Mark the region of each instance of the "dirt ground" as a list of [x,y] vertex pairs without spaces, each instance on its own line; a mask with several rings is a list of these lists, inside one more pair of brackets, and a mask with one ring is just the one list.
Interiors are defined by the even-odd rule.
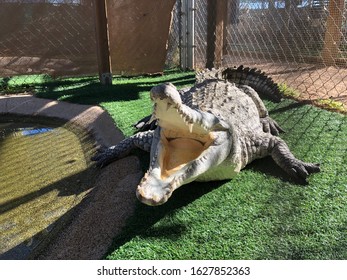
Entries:
[[298,94],[300,94],[297,99],[302,100],[315,102],[321,99],[329,99],[334,101],[341,102],[344,106],[345,110],[347,110],[347,69],[334,67],[321,67],[310,64],[291,64],[287,63],[282,65],[281,64],[267,63],[256,63],[255,67],[265,72],[268,76],[272,77],[275,82],[280,83],[284,83],[289,87],[295,89]]

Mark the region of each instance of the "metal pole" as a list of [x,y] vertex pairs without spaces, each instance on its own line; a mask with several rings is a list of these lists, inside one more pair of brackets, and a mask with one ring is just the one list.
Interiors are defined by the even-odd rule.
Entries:
[[180,32],[180,54],[181,68],[185,70],[186,68],[187,70],[187,2],[189,2],[189,0],[181,0],[180,3],[180,16],[181,22],[180,27],[181,25]]
[[187,13],[188,11],[187,18],[187,68],[192,69],[194,69],[195,65],[194,57],[195,43],[194,39],[195,25],[195,0],[190,0],[192,1],[187,1]]
[[343,13],[345,4],[345,0],[329,0],[329,15],[327,19],[325,36],[324,41],[324,45],[322,53],[322,57],[324,65],[336,65],[335,59],[339,56],[339,47],[342,35]]

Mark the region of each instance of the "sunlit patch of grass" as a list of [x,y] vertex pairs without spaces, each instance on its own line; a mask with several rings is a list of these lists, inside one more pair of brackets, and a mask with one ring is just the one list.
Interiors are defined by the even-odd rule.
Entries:
[[347,113],[347,110],[346,105],[339,101],[333,100],[335,99],[329,98],[325,99],[321,98],[313,100],[303,100],[302,95],[299,91],[291,87],[289,87],[286,83],[282,83],[278,85],[280,90],[283,94],[285,97],[299,101],[304,101],[319,107],[332,111],[334,111],[342,113]]
[[347,112],[347,108],[346,107],[342,102],[331,99],[319,99],[315,101],[316,104],[324,108],[326,108],[337,111],[342,112]]
[[278,85],[280,90],[286,98],[287,97],[296,99],[300,97],[300,92],[290,87],[285,83],[282,83]]

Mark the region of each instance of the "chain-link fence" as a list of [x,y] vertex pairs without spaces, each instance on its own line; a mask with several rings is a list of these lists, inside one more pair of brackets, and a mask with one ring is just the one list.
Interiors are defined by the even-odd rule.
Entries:
[[[209,67],[234,66],[241,65],[258,68],[272,77],[292,97],[313,101],[319,104],[329,103],[333,106],[347,110],[347,25],[345,0],[184,0],[177,0],[173,10],[173,17],[168,42],[168,49],[165,67],[169,68],[190,65],[195,69]],[[0,0],[0,92],[12,92],[16,84],[29,84],[33,81],[49,79],[64,76],[78,76],[93,75],[97,78],[98,70],[95,18],[95,8],[92,0]],[[192,55],[190,64],[186,64],[187,58],[181,55]],[[140,45],[134,47],[141,49]]]
[[168,46],[165,66],[169,69],[172,68],[177,68],[181,65],[180,58],[180,45],[181,23],[181,1],[179,0],[175,3],[172,13],[172,21],[170,29],[169,37],[167,46]]
[[287,94],[295,98],[309,100],[322,105],[328,104],[339,109],[347,110],[347,25],[345,0],[220,0],[214,1],[205,0],[196,2],[195,13],[195,68],[244,65],[251,67],[257,67],[269,75],[285,89]]
[[14,88],[16,84],[30,83],[50,77],[83,75],[97,73],[97,63],[94,20],[94,13],[91,0],[58,0],[44,1],[36,0],[27,1],[1,0],[0,5],[0,78],[0,91],[9,91]]
[[[100,53],[107,47],[117,51],[118,47],[105,44],[100,30],[104,33],[102,20],[106,13],[105,8],[106,4],[115,10],[108,12],[127,18],[122,14],[126,5],[131,7],[137,4],[124,1],[74,0],[0,0],[0,93],[26,92],[34,93],[38,84],[44,87],[48,83],[54,83],[62,77],[80,77],[83,85],[83,77],[92,75],[91,82],[96,82],[101,71],[106,70],[101,68],[108,68],[104,64],[112,61],[107,54],[100,58]],[[166,68],[178,68],[180,63],[179,52],[179,24],[180,18],[178,0],[173,11],[173,22],[169,37],[167,57],[165,65]],[[128,15],[135,18],[129,19],[130,24],[134,23],[137,27],[129,26],[123,30],[108,30],[109,38],[120,37],[118,32],[123,32],[123,37],[130,36],[136,38],[136,34],[132,34],[129,30],[139,30],[139,26],[144,19],[150,26],[152,17],[157,11],[140,11],[136,10],[135,15]],[[137,54],[134,59],[143,60],[141,56],[148,56],[144,47],[144,42],[135,44],[123,42],[129,44],[125,49],[127,53]],[[148,40],[148,44],[156,44],[156,40]],[[119,74],[118,67],[114,67],[114,74]],[[163,7],[169,2],[160,2]],[[128,65],[131,70],[133,65]],[[114,61],[119,61],[117,57]]]

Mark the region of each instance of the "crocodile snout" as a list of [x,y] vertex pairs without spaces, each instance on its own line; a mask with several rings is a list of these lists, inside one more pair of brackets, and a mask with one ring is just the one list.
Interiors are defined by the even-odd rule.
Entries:
[[136,193],[137,198],[143,203],[148,205],[151,206],[158,206],[165,203],[170,197],[173,191],[168,188],[160,189],[159,189],[148,186],[138,186]]

